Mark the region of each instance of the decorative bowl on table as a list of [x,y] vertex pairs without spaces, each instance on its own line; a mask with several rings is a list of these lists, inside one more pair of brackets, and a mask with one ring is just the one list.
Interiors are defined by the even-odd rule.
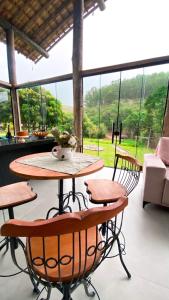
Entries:
[[23,130],[21,131],[17,131],[16,134],[15,139],[16,137],[17,142],[22,143],[26,142],[25,141],[25,139],[29,138],[29,134],[28,130]]
[[23,131],[19,131],[16,133],[16,137],[21,137],[22,138],[30,136],[29,135],[28,130],[21,130]]
[[46,131],[34,131],[33,133],[33,137],[34,136],[40,139],[41,139],[45,138],[48,134],[48,132]]

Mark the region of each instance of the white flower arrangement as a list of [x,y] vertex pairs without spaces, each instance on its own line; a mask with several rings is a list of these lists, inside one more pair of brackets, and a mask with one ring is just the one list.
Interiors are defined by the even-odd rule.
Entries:
[[56,141],[58,144],[59,145],[64,148],[76,148],[77,144],[77,137],[72,134],[68,133],[70,132],[65,131],[61,132],[56,128],[52,128],[51,132],[54,137],[55,137]]

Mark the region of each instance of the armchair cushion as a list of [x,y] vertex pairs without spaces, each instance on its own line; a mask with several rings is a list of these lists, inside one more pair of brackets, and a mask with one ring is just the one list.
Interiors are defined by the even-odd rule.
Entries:
[[169,206],[169,167],[167,167],[165,178],[165,183],[163,195],[162,204],[166,206]]
[[151,154],[145,154],[144,158],[143,175],[144,184],[143,197],[143,201],[146,202],[150,202],[160,204],[162,203],[162,199],[166,172],[166,167],[160,158],[155,155]]
[[161,158],[161,159],[165,165],[169,166],[169,137],[161,137],[158,144],[156,151],[156,155]]

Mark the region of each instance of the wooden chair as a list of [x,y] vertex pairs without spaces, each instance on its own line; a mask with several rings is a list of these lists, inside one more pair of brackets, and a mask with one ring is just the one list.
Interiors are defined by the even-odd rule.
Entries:
[[[14,212],[13,208],[15,207],[26,203],[32,201],[37,198],[37,194],[33,192],[31,188],[28,184],[27,182],[20,182],[16,183],[0,187],[0,210],[8,209],[9,219],[14,219]],[[5,253],[8,250],[9,246],[9,238],[5,236],[5,239],[1,241],[2,245],[0,245],[0,252],[6,245],[6,249]]]
[[[117,201],[121,197],[128,196],[132,192],[139,182],[140,172],[142,169],[142,167],[138,161],[134,158],[126,155],[116,154],[115,157],[115,162],[113,175],[112,180],[106,179],[90,179],[85,182],[85,184],[87,187],[87,192],[89,195],[89,200],[93,203],[98,205],[99,204],[106,206],[110,203]],[[106,225],[105,222],[102,227],[102,234],[105,235]]]
[[84,182],[87,187],[87,192],[89,195],[89,199],[92,203],[97,204],[103,204],[105,207],[109,203],[111,203],[124,196],[128,196],[134,189],[137,185],[139,181],[140,173],[142,171],[142,167],[140,163],[134,158],[126,155],[116,154],[115,157],[115,163],[113,175],[112,179],[90,179]]
[[[47,291],[47,295],[46,300],[50,298],[51,288],[57,288],[63,296],[62,300],[71,300],[71,293],[82,283],[88,296],[94,296],[96,292],[99,299],[98,294],[91,282],[90,274],[95,271],[102,262],[109,256],[115,241],[119,242],[119,236],[121,228],[117,228],[111,219],[118,216],[120,217],[121,213],[128,204],[128,199],[124,197],[117,200],[117,202],[107,207],[98,207],[83,211],[72,213],[68,213],[46,220],[38,220],[33,222],[20,220],[10,220],[0,228],[2,235],[11,237],[11,251],[13,255],[14,262],[18,265],[16,261],[15,252],[12,239],[18,237],[27,237],[26,246],[21,243],[24,249],[30,277],[36,288],[40,282]],[[107,225],[104,238],[101,234],[100,226],[104,221]],[[131,276],[122,260],[123,266],[129,278]],[[88,291],[88,286],[92,286],[95,292]],[[41,291],[37,298],[40,299]]]

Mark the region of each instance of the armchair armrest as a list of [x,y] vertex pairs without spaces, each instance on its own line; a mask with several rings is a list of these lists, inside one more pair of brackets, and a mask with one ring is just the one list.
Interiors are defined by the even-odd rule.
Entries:
[[143,191],[143,202],[150,202],[159,204],[162,202],[162,198],[164,186],[165,181],[166,167],[160,158],[158,157],[153,154],[145,154],[144,158],[143,173],[143,180],[144,184]]

